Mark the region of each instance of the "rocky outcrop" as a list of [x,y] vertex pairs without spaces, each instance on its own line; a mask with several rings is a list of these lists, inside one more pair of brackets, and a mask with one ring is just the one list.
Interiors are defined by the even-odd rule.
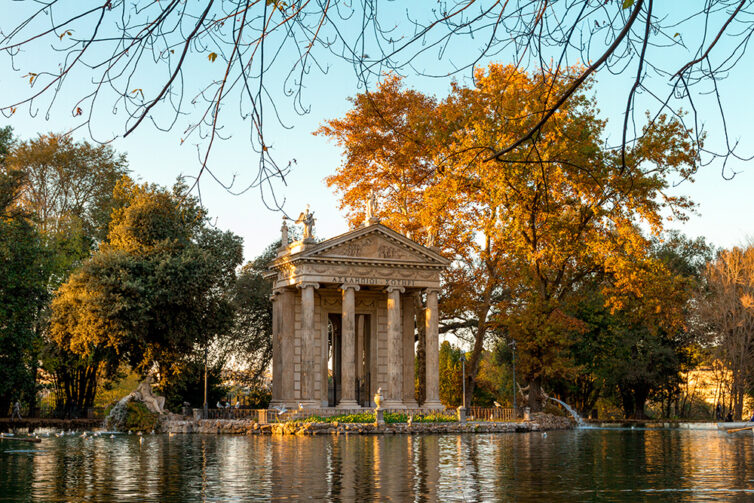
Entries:
[[157,396],[153,394],[152,389],[153,380],[150,374],[145,380],[140,383],[136,390],[119,400],[111,409],[105,420],[105,428],[109,430],[122,431],[128,429],[128,416],[135,412],[129,408],[129,402],[141,402],[145,407],[149,414],[153,414],[153,421],[167,412],[164,408],[165,398],[161,396]]

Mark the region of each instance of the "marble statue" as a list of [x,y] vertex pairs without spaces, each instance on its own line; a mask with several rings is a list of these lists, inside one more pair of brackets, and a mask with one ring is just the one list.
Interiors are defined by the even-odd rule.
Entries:
[[153,379],[151,375],[148,375],[139,385],[136,390],[132,393],[134,398],[144,403],[150,411],[159,414],[164,414],[165,397],[153,395],[152,388]]
[[307,204],[305,211],[301,213],[295,223],[303,223],[304,227],[303,232],[303,237],[304,241],[308,240],[313,239],[313,227],[316,220],[314,218],[314,212],[309,212],[309,207]]
[[430,225],[426,227],[427,237],[427,247],[432,248],[436,247],[436,236],[434,228],[434,226]]
[[284,216],[281,228],[281,248],[287,247],[289,242],[288,229],[287,223],[286,222],[286,218],[288,218]]
[[378,203],[375,191],[373,189],[370,193],[370,197],[367,201],[366,210],[366,218],[367,224],[374,224],[379,223],[379,219],[377,216]]

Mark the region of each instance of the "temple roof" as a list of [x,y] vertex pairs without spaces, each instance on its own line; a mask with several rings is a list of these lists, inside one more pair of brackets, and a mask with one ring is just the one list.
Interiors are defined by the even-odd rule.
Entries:
[[[270,276],[277,275],[277,283],[291,284],[307,280],[310,276],[312,281],[324,281],[336,283],[336,279],[345,277],[372,278],[383,278],[389,285],[391,276],[406,279],[416,279],[423,284],[427,282],[435,283],[439,282],[439,274],[451,262],[433,249],[424,246],[381,224],[377,223],[354,229],[318,243],[301,241],[282,248],[270,268]],[[411,270],[432,272],[431,278],[425,275],[414,278]],[[397,277],[398,270],[402,271]]]

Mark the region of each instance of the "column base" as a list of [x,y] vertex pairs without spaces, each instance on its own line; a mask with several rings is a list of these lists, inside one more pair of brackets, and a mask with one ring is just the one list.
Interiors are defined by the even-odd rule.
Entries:
[[420,407],[423,409],[444,410],[445,406],[438,400],[428,400],[424,402],[424,404]]
[[418,409],[419,407],[416,401],[412,400],[408,401],[404,400],[403,402],[404,408],[409,409]]
[[405,407],[402,401],[398,400],[386,400],[382,403],[381,408],[384,409],[405,409]]
[[362,407],[354,400],[347,400],[341,399],[339,403],[336,406],[336,408],[341,409],[358,409]]

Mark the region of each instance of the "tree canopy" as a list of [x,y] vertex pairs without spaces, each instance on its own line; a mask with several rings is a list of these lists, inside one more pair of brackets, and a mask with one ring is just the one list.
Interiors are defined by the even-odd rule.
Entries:
[[[687,199],[666,194],[674,178],[691,179],[697,165],[695,136],[673,117],[659,117],[624,154],[603,147],[604,121],[597,118],[594,101],[582,92],[567,102],[539,132],[536,151],[524,146],[509,153],[510,165],[506,170],[489,169],[483,154],[489,145],[504,145],[538,121],[532,109],[554,98],[569,81],[568,75],[543,71],[528,75],[511,66],[493,65],[476,73],[474,87],[455,85],[447,98],[438,103],[401,88],[399,79],[390,79],[376,92],[354,98],[354,108],[342,119],[330,120],[317,132],[334,138],[347,153],[343,165],[327,181],[341,196],[341,203],[355,224],[361,217],[357,203],[373,189],[381,200],[386,223],[428,244],[437,245],[454,263],[446,277],[447,293],[441,302],[446,318],[467,320],[473,328],[474,347],[469,363],[469,397],[485,340],[491,330],[504,331],[519,342],[522,375],[537,388],[542,379],[555,377],[573,367],[564,348],[574,321],[568,314],[582,283],[597,273],[610,275],[611,282],[603,287],[608,304],[620,309],[627,294],[642,295],[642,290],[651,286],[651,272],[663,270],[663,265],[649,256],[650,243],[639,228],[643,224],[656,234],[663,229],[663,211],[681,218],[693,204]],[[404,148],[401,132],[423,134],[424,148]],[[412,177],[403,173],[420,174],[422,166],[429,166],[425,176]],[[400,126],[388,129],[380,125],[383,120]]]
[[185,195],[185,187],[179,183],[172,192],[155,186],[135,184],[124,177],[116,189],[117,208],[114,212],[107,239],[98,251],[77,270],[59,290],[53,303],[52,337],[60,344],[81,355],[88,355],[98,351],[106,351],[146,373],[156,362],[165,373],[186,354],[215,336],[228,331],[232,322],[233,308],[225,293],[242,258],[241,239],[229,232],[222,232],[209,226],[204,211],[195,200]]

